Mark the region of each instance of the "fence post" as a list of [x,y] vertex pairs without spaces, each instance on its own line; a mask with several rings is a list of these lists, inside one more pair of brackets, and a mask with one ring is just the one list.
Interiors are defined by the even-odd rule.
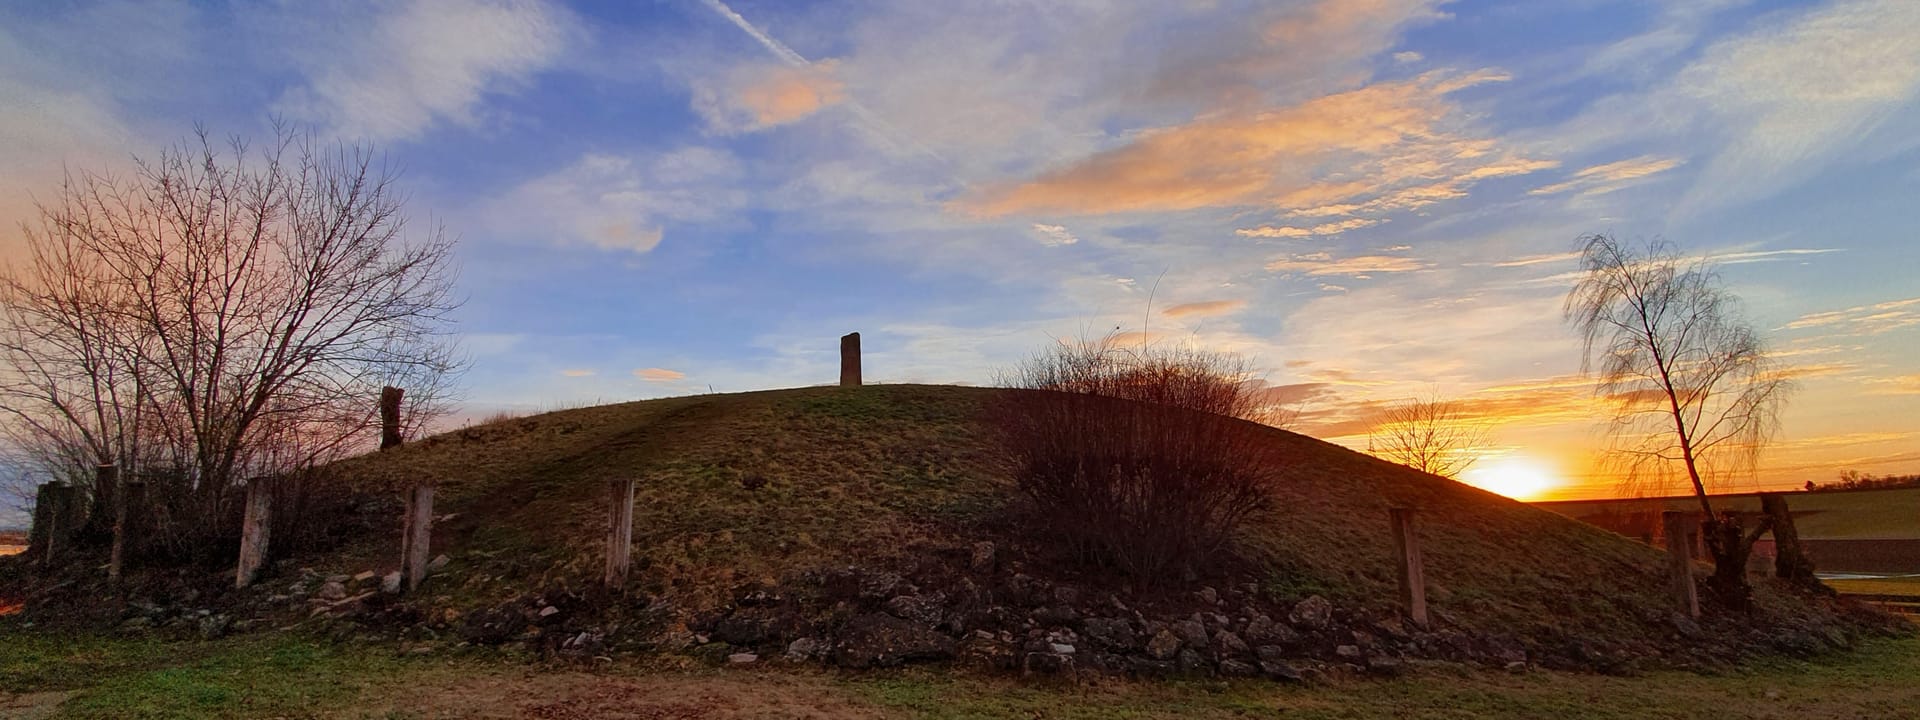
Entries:
[[72,529],[72,488],[59,481],[41,484],[37,491],[29,542],[29,554],[39,559],[43,567],[52,569],[57,555]]
[[860,333],[855,332],[842,336],[840,349],[841,355],[841,364],[840,387],[855,387],[863,385],[862,381]]
[[1693,571],[1693,546],[1698,533],[1698,520],[1692,513],[1677,511],[1664,511],[1662,515],[1669,562],[1670,585],[1677,608],[1689,618],[1698,618],[1700,614],[1697,592]]
[[240,552],[236,572],[235,588],[246,588],[254,582],[266,558],[270,536],[272,497],[272,478],[263,476],[249,479],[246,488]]
[[426,578],[431,542],[431,527],[433,520],[433,503],[434,487],[428,483],[414,486],[406,499],[403,523],[401,571],[404,589],[409,592],[417,589]]
[[121,580],[127,543],[129,503],[125,487],[119,483],[120,477],[117,466],[112,464],[102,464],[96,467],[96,488],[111,488],[112,508],[112,538],[109,555],[108,582],[117,584]]
[[1414,508],[1391,508],[1390,515],[1398,568],[1401,600],[1409,617],[1417,624],[1424,627],[1429,624],[1422,553],[1419,543]]
[[386,386],[381,391],[379,409],[381,418],[382,430],[380,449],[384,450],[402,444],[403,440],[400,427],[401,403],[404,392],[401,388]]
[[633,505],[637,480],[629,478],[610,482],[610,515],[605,582],[610,589],[621,590],[625,587],[629,574],[632,537]]

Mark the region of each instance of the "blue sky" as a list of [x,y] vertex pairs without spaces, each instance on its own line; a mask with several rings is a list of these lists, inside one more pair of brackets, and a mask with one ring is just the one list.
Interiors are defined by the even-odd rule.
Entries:
[[1358,446],[1379,404],[1428,393],[1460,398],[1496,422],[1485,463],[1525,458],[1566,479],[1565,497],[1614,491],[1614,481],[1593,471],[1599,420],[1579,371],[1579,344],[1559,319],[1577,235],[1662,236],[1725,262],[1725,276],[1803,384],[1758,483],[1795,485],[1845,470],[1920,472],[1920,293],[1910,208],[1920,182],[1920,4],[1909,0],[1449,2],[1427,0],[851,2],[672,0],[578,4],[425,0],[369,3],[21,3],[0,10],[0,251],[16,256],[32,198],[53,192],[63,167],[116,170],[205,124],[212,132],[263,136],[276,116],[334,138],[375,143],[404,171],[416,223],[441,222],[461,240],[466,416],[679,394],[817,384],[836,378],[838,335],[863,332],[870,381],[978,383],[1056,338],[1118,330],[1247,354],[1305,408],[1299,430]]

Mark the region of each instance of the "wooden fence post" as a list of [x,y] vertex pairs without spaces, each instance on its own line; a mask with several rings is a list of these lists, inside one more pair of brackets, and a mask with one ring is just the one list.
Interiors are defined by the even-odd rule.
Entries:
[[59,552],[72,532],[73,518],[73,488],[57,481],[41,484],[37,491],[28,551],[31,556],[38,558],[44,568],[52,568]]
[[854,332],[841,337],[841,364],[840,387],[855,387],[863,385],[862,381],[860,333]]
[[1700,614],[1699,604],[1693,569],[1693,545],[1698,534],[1698,520],[1692,513],[1677,511],[1662,512],[1666,544],[1668,552],[1671,590],[1678,610],[1690,618],[1698,618]]
[[265,563],[270,535],[272,500],[272,478],[263,476],[249,480],[246,487],[240,552],[236,572],[235,588],[246,588],[256,580],[260,569]]
[[409,592],[417,589],[426,578],[430,554],[434,488],[431,484],[421,484],[414,487],[406,499],[403,524],[401,572],[404,589]]
[[1408,615],[1415,623],[1423,627],[1429,624],[1422,553],[1419,543],[1414,508],[1391,508],[1390,515],[1398,568],[1401,599]]
[[380,448],[382,450],[401,445],[403,441],[400,425],[401,417],[401,404],[404,391],[400,388],[387,386],[382,389],[379,407],[382,426],[382,434]]
[[112,498],[112,537],[109,554],[108,577],[109,582],[116,584],[120,581],[123,569],[128,529],[129,500],[124,486],[119,482],[120,476],[116,465],[103,464],[96,467],[96,488],[111,488]]
[[637,481],[630,478],[610,482],[610,515],[605,582],[608,587],[617,590],[623,590],[629,577],[632,536],[633,506]]

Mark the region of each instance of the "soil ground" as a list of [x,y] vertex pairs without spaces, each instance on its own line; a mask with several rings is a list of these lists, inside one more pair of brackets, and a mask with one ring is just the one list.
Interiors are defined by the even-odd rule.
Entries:
[[737,718],[1356,718],[1920,718],[1920,638],[1873,641],[1856,652],[1807,660],[1764,660],[1721,675],[1663,672],[1623,678],[1541,671],[1518,674],[1435,665],[1415,667],[1404,677],[1388,680],[1336,680],[1306,687],[1255,681],[1046,683],[929,669],[870,673],[764,668],[663,669],[624,665],[541,665],[487,653],[464,656],[399,656],[390,648],[326,644],[292,635],[266,634],[204,643],[57,635],[0,621],[0,718],[676,718],[721,720]]

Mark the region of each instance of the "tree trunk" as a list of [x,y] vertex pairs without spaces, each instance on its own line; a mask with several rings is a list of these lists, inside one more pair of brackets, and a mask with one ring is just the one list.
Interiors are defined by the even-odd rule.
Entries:
[[1776,576],[1798,586],[1811,588],[1822,587],[1814,574],[1814,567],[1800,543],[1791,513],[1785,498],[1779,494],[1767,493],[1760,496],[1762,509],[1771,524],[1771,530],[1775,540],[1776,554],[1775,564]]

